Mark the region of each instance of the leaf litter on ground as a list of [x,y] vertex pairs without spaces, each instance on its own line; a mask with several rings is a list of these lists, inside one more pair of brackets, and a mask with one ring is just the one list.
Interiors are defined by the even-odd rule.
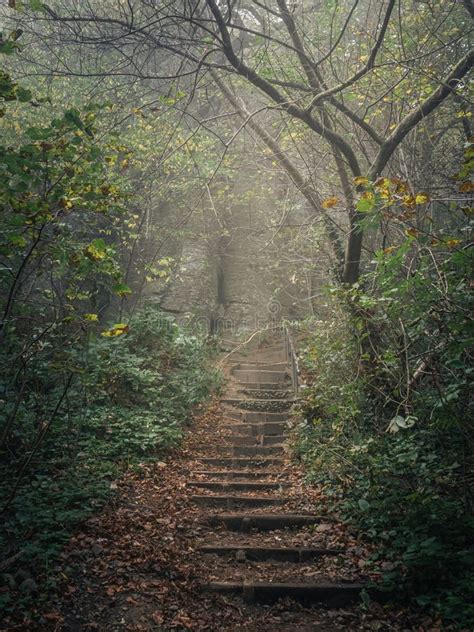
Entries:
[[[256,578],[271,581],[275,578],[275,566],[266,562],[246,563],[234,569],[226,559],[199,553],[199,546],[222,540],[224,534],[228,542],[241,544],[268,544],[300,546],[315,545],[345,550],[345,555],[324,557],[298,567],[301,581],[318,579],[351,581],[372,576],[364,569],[372,551],[329,512],[327,500],[321,488],[305,485],[301,470],[288,461],[283,472],[292,485],[287,494],[289,508],[317,513],[323,519],[318,525],[293,532],[284,530],[267,533],[230,533],[221,528],[210,528],[202,518],[208,510],[196,506],[190,499],[197,491],[185,485],[195,471],[203,468],[198,456],[206,453],[210,443],[225,440],[226,432],[221,427],[223,407],[216,401],[209,406],[199,408],[182,448],[169,454],[166,460],[144,462],[115,482],[117,493],[102,512],[86,521],[71,539],[61,554],[56,572],[59,588],[45,600],[29,620],[17,621],[12,617],[1,630],[62,630],[72,632],[86,630],[143,632],[150,630],[208,632],[308,630],[330,632],[353,630],[370,631],[402,631],[435,632],[442,629],[439,622],[424,618],[420,612],[373,603],[342,609],[309,608],[287,599],[270,606],[243,603],[239,598],[203,592],[200,585],[211,579]],[[294,564],[278,564],[278,577],[294,577]],[[282,473],[281,468],[274,468],[275,479]]]

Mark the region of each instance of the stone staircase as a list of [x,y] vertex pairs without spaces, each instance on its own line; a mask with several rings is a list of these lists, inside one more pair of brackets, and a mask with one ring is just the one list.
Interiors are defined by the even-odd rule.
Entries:
[[188,484],[192,500],[201,510],[201,521],[210,528],[198,546],[197,554],[207,558],[209,577],[202,585],[203,590],[240,597],[247,602],[270,602],[286,597],[308,604],[319,604],[331,607],[345,606],[358,599],[363,583],[336,581],[320,578],[318,566],[323,558],[344,554],[340,549],[326,547],[315,540],[314,533],[323,518],[312,512],[300,511],[291,494],[295,482],[291,475],[285,444],[288,427],[288,412],[295,398],[284,340],[275,340],[272,345],[256,350],[231,366],[228,392],[222,400],[224,415],[216,443],[209,436],[209,443],[197,457],[199,465]]

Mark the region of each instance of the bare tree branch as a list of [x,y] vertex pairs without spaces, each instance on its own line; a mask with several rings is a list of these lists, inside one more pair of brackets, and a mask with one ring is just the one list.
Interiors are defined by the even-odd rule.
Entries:
[[463,78],[472,68],[474,61],[474,50],[470,50],[458,63],[435,91],[428,97],[412,112],[405,117],[394,130],[390,136],[385,140],[369,172],[369,178],[374,179],[381,173],[395,150],[411,130],[414,129],[419,122],[430,114],[451,94],[458,88]]

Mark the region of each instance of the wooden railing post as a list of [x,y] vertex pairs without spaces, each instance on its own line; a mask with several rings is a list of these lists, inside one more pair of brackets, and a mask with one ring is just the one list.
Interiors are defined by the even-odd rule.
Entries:
[[285,345],[287,360],[290,366],[293,390],[296,397],[299,389],[299,371],[298,360],[294,346],[293,341],[287,326],[283,326],[284,333]]

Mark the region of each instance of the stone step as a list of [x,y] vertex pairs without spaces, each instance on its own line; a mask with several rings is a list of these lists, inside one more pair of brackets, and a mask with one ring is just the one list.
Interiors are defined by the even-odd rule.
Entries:
[[276,412],[248,411],[239,410],[237,409],[228,407],[224,409],[224,416],[234,421],[238,421],[251,423],[286,422],[288,421],[288,413]]
[[259,370],[282,371],[286,371],[288,365],[286,361],[266,362],[250,361],[252,362],[240,362],[235,365],[232,369],[232,373],[236,370]]
[[247,602],[273,602],[283,598],[290,598],[308,604],[320,604],[332,608],[344,607],[358,601],[361,591],[366,587],[359,583],[342,583],[322,582],[314,583],[284,582],[280,583],[272,582],[212,582],[203,587],[207,590],[228,595],[239,595]]
[[[253,348],[254,349],[249,348],[243,353],[237,357],[240,363],[254,364],[263,365],[278,362],[287,362],[288,356],[282,353],[286,348],[280,343],[274,346],[259,349]],[[238,351],[233,354],[234,359],[239,352]],[[277,356],[277,359],[274,359],[273,356]],[[268,356],[271,356],[269,360]]]
[[288,428],[288,423],[284,421],[280,422],[254,423],[241,423],[241,422],[225,424],[221,427],[225,430],[228,430],[237,434],[245,436],[256,436],[260,435],[267,436],[283,435]]
[[[284,447],[280,444],[276,445],[268,446],[209,446],[209,451],[215,450],[220,454],[227,456],[241,457],[246,456],[270,456],[284,453]],[[202,449],[207,450],[204,446]]]
[[[284,342],[280,336],[279,338],[275,338],[271,341],[267,341],[263,344],[258,341],[251,341],[245,348],[246,353],[250,354],[254,359],[262,361],[267,361],[267,353],[272,352],[286,353],[286,346]],[[286,360],[286,356],[282,358]],[[262,359],[262,354],[264,356]],[[257,345],[254,343],[258,343]]]
[[199,547],[199,551],[205,554],[209,554],[221,556],[230,556],[237,557],[238,561],[262,561],[267,560],[300,563],[317,559],[324,556],[334,556],[344,552],[340,549],[331,549],[308,547],[282,547],[237,545],[221,545],[216,543]]
[[191,481],[187,482],[188,486],[202,489],[215,490],[213,491],[226,490],[255,491],[267,489],[277,489],[290,487],[288,483],[283,483],[272,481],[261,481],[255,482],[230,480],[228,481],[217,481]]
[[[287,348],[285,344],[282,340],[280,340],[274,344],[262,346],[259,348],[252,348],[248,347],[247,350],[248,355],[245,356],[245,361],[269,362],[270,361],[287,361]],[[277,357],[277,360],[273,359]]]
[[224,507],[229,509],[239,507],[246,507],[250,508],[283,505],[287,502],[287,498],[269,497],[262,496],[260,497],[255,496],[221,495],[194,495],[190,497],[191,501],[200,506],[207,507]]
[[269,446],[281,445],[282,444],[287,440],[287,436],[283,435],[274,435],[272,436],[265,436],[262,438],[263,444],[264,447]]
[[287,384],[291,379],[286,370],[275,371],[260,369],[253,369],[249,370],[235,369],[232,374],[235,379],[241,384],[256,383],[271,383],[281,385]]
[[287,437],[283,435],[263,436],[258,436],[234,435],[227,436],[226,440],[234,446],[256,446],[260,445],[267,446],[284,443]]
[[271,412],[280,412],[287,411],[296,403],[296,399],[252,399],[230,398],[224,398],[220,401],[226,405],[232,406],[234,409],[248,411]]
[[[252,359],[260,363],[276,363],[283,362],[287,363],[287,359],[288,360],[286,351],[284,347],[278,347],[271,350],[267,350],[262,354],[258,354]],[[244,360],[249,362],[249,356]]]
[[238,389],[238,393],[244,396],[249,399],[262,399],[271,400],[275,399],[280,400],[285,400],[293,398],[294,393],[293,390],[283,389],[285,390],[279,390],[273,389],[268,391],[261,389],[250,389],[245,388],[241,389]]
[[233,513],[231,514],[216,514],[208,517],[208,521],[211,526],[224,526],[230,530],[247,532],[253,529],[261,531],[269,531],[290,528],[295,528],[317,524],[322,518],[314,515],[285,513],[277,514],[255,514]]
[[247,458],[217,457],[200,457],[199,460],[204,463],[209,465],[227,467],[231,469],[238,468],[238,467],[242,468],[255,467],[262,468],[273,465],[283,467],[286,463],[285,459],[277,457]]
[[254,437],[243,435],[230,435],[225,437],[226,442],[228,442],[234,446],[253,446],[262,445],[261,437]]
[[237,382],[241,386],[239,387],[251,390],[257,390],[269,391],[274,390],[279,391],[286,388],[290,385],[284,385],[277,383],[253,382],[247,382],[243,383]]
[[285,354],[283,358],[285,361],[286,357],[286,346],[283,340],[280,338],[274,342],[265,344],[258,348],[254,349],[253,354],[258,360],[262,353],[264,354],[266,360],[267,355],[270,351]]
[[269,365],[275,365],[279,368],[278,364],[284,367],[288,367],[288,359],[286,353],[278,350],[275,350],[265,354],[264,357],[260,355],[256,358],[249,355],[242,355],[234,354],[230,358],[232,361],[228,363],[231,367],[239,368],[239,365],[252,365],[256,368],[264,368]]
[[200,475],[213,477],[217,479],[231,480],[239,478],[242,479],[252,479],[270,477],[274,477],[279,474],[273,471],[263,471],[260,469],[248,471],[244,470],[226,470],[222,471],[208,470],[199,470],[195,472],[196,475]]

